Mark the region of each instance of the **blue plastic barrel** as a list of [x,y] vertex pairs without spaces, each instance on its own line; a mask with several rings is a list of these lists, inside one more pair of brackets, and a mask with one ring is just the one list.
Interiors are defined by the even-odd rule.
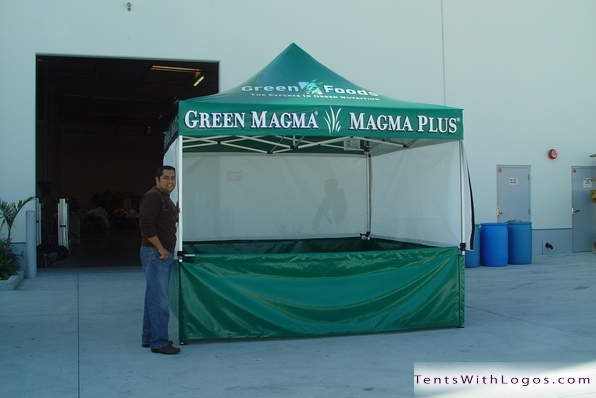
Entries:
[[484,266],[506,266],[508,263],[508,225],[505,223],[482,223],[480,230],[480,263]]
[[508,230],[508,264],[530,264],[532,261],[532,224],[529,222],[507,222]]
[[473,249],[466,250],[465,257],[465,268],[471,268],[478,267],[480,262],[480,225],[476,223],[474,232]]

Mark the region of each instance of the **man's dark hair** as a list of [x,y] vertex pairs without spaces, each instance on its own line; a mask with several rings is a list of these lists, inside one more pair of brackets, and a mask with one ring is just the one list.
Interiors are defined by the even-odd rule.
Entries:
[[159,178],[163,175],[163,171],[166,170],[173,170],[175,173],[175,168],[172,166],[166,165],[164,165],[157,168],[155,176],[158,178]]

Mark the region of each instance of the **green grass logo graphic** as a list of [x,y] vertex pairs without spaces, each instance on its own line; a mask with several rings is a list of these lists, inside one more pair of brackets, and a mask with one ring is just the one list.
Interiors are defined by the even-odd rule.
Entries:
[[329,132],[329,134],[336,133],[340,131],[341,127],[339,121],[339,115],[341,111],[341,108],[339,108],[336,113],[331,106],[330,109],[330,113],[326,111],[325,112],[326,116],[324,118],[327,124]]

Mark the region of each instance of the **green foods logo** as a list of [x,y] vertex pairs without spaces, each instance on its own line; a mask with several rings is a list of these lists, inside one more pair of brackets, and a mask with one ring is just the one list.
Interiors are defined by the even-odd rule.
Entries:
[[248,92],[254,96],[299,96],[319,98],[327,98],[331,96],[336,96],[330,98],[355,99],[359,99],[363,100],[372,99],[378,100],[379,95],[371,91],[359,88],[352,88],[338,87],[331,84],[325,84],[315,79],[307,82],[303,81],[298,83],[298,85],[271,85],[255,86],[249,85],[243,86],[239,89],[244,92]]
[[308,82],[300,82],[298,83],[300,87],[305,94],[312,95],[320,95],[324,94],[321,88],[322,83],[317,83],[315,79],[314,81]]

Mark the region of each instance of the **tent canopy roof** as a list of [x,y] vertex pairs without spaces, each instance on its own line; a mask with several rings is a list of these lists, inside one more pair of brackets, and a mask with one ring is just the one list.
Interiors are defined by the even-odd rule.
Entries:
[[249,80],[230,90],[217,94],[180,101],[178,115],[166,133],[166,146],[176,135],[183,136],[184,151],[204,151],[227,152],[246,151],[270,153],[289,152],[361,152],[383,147],[386,151],[463,139],[462,109],[443,106],[402,101],[384,96],[359,86],[340,76],[317,61],[293,42],[269,64]]

